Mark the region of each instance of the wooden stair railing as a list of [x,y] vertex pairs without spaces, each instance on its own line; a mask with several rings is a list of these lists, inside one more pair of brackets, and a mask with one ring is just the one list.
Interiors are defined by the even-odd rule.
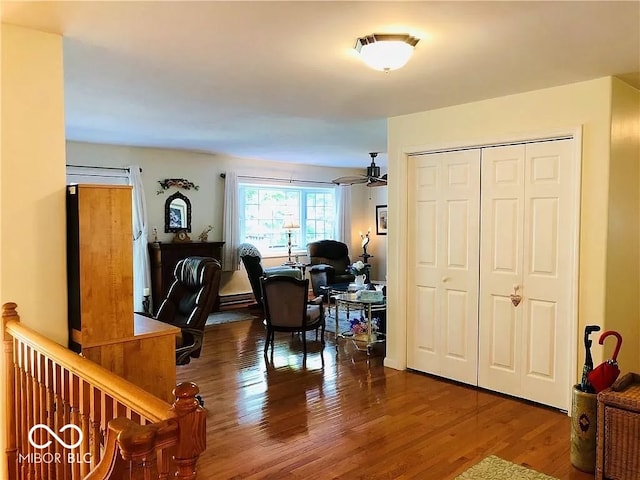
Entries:
[[21,324],[14,303],[4,303],[2,313],[6,392],[5,406],[6,422],[6,454],[8,472],[0,472],[2,479],[6,473],[9,480],[45,480],[164,479],[173,478],[191,480],[196,479],[196,461],[206,447],[206,412],[197,400],[198,388],[194,383],[180,383],[173,391],[176,399],[172,406],[98,365],[78,355]]

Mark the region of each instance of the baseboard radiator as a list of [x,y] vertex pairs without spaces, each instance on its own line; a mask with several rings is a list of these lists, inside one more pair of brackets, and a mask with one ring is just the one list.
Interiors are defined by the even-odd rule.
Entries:
[[6,390],[5,407],[6,414],[5,449],[7,471],[0,472],[0,478],[11,480],[26,480],[83,479],[92,480],[141,478],[148,479],[196,479],[196,460],[206,447],[206,412],[197,401],[198,387],[192,383],[179,383],[174,390],[176,399],[172,406],[96,364],[78,355],[21,324],[15,303],[5,303],[2,308]]
[[220,295],[220,307],[235,305],[240,304],[256,303],[252,292],[244,293],[225,295]]

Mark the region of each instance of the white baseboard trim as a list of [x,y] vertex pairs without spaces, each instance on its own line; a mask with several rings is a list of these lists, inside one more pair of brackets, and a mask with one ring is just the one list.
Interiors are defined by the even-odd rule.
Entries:
[[406,367],[403,366],[398,362],[394,359],[389,357],[385,357],[383,364],[386,367],[392,368],[398,370],[406,370]]

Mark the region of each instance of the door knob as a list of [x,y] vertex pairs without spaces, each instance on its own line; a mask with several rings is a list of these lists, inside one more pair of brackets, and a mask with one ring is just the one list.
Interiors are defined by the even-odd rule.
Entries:
[[445,283],[452,279],[451,278],[446,276],[444,276],[445,277],[442,277],[441,281],[443,282],[441,283]]

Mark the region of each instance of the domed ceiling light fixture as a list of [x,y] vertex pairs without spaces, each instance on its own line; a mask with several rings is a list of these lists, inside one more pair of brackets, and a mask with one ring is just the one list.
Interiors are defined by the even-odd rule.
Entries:
[[369,66],[374,69],[387,72],[401,68],[408,62],[413,53],[415,45],[419,42],[419,39],[408,34],[373,34],[357,39],[354,49],[359,53],[363,61]]

